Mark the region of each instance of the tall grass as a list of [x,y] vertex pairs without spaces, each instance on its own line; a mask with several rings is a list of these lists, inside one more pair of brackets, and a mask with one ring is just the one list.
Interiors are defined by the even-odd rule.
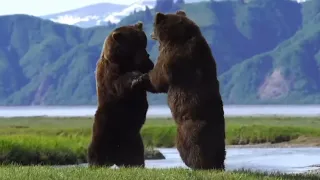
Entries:
[[[14,118],[0,118],[0,127],[6,128],[10,127],[17,128],[53,128],[63,129],[78,128],[92,128],[93,118],[91,117],[16,117]],[[227,126],[232,125],[238,125],[242,126],[253,125],[280,126],[303,127],[309,127],[320,128],[320,118],[306,117],[279,117],[273,116],[275,117],[226,117],[226,122]],[[170,118],[153,118],[151,119],[147,119],[145,126],[150,125],[174,125],[174,121]]]
[[[301,136],[308,137],[320,137],[320,129],[318,128],[303,127],[277,126],[255,125],[240,126],[238,125],[229,125],[226,129],[226,140],[227,144],[232,145],[256,144],[263,143],[276,143],[285,142],[296,139]],[[175,143],[176,130],[176,126],[148,126],[142,129],[142,135],[146,144],[157,147],[173,147]]]
[[[56,118],[35,117],[31,118],[0,118],[0,162],[7,164],[14,163],[23,164],[73,164],[86,162],[86,153],[91,134],[92,118]],[[277,143],[290,141],[302,137],[320,139],[320,119],[314,118],[283,118],[272,117],[268,118],[227,118],[226,123],[226,142],[230,145],[238,145],[264,143]],[[172,119],[149,119],[141,131],[144,143],[148,147],[175,147],[176,127]],[[148,149],[146,152],[146,158],[163,158],[161,153]],[[320,141],[318,141],[318,145],[320,145]]]
[[[227,144],[233,145],[244,144],[253,144],[269,142],[272,143],[284,142],[292,140],[302,136],[307,137],[320,137],[320,118],[288,118],[278,117],[260,118],[241,117],[237,118],[226,118],[226,132]],[[88,138],[91,136],[92,118],[59,118],[37,117],[26,118],[0,118],[0,136],[15,135],[22,135],[55,136],[73,138]],[[173,147],[175,143],[176,127],[172,119],[148,119],[146,123],[141,131],[145,144],[149,146],[164,147]]]
[[86,144],[84,138],[77,138],[77,139],[58,137],[52,137],[29,135],[17,135],[13,136],[2,136],[0,139],[0,162],[3,164],[8,164],[15,163],[23,165],[38,164],[46,164],[50,165],[55,164],[55,165],[84,163],[86,160]]
[[[2,164],[37,165],[37,164],[46,165],[62,165],[75,164],[86,163],[87,148],[89,143],[89,138],[79,136],[75,137],[53,136],[42,136],[32,135],[8,135],[0,137],[0,163]],[[155,150],[151,148],[146,148],[145,155],[145,159],[163,159],[164,157],[160,152]]]
[[[266,142],[275,143],[285,142],[296,139],[300,137],[320,137],[320,128],[303,127],[283,126],[252,125],[241,126],[239,125],[228,125],[226,128],[226,140],[227,144],[232,145],[240,145],[249,144],[268,143]],[[18,128],[0,128],[0,140],[7,136],[18,135],[20,136],[35,135],[43,137],[51,136],[72,139],[70,140],[77,139],[76,141],[83,139],[81,138],[87,139],[91,136],[91,129],[89,128],[58,129],[56,128],[49,129],[45,128],[24,128],[26,129]],[[176,129],[176,125],[146,125],[141,131],[141,132],[145,145],[155,147],[174,147],[175,143]]]

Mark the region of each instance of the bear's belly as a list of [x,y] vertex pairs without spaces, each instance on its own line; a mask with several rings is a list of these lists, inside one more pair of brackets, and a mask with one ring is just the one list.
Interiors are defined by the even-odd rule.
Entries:
[[132,115],[134,117],[141,116],[145,116],[148,109],[148,102],[146,98],[139,98],[141,99],[136,99],[126,100],[121,103],[120,109],[123,113],[123,115],[128,116],[128,115]]
[[142,98],[138,99],[126,99],[121,101],[114,107],[109,111],[110,115],[109,114],[110,119],[109,120],[113,122],[108,125],[112,126],[113,130],[120,132],[126,132],[130,134],[130,133],[139,132],[145,122],[146,118],[146,114],[148,109],[148,103],[146,98]]
[[224,115],[223,106],[221,99],[221,96],[215,96],[214,93],[208,93],[204,94],[200,89],[198,90],[188,91],[177,88],[171,88],[168,92],[168,105],[171,111],[172,115],[176,122],[179,122],[188,120],[211,121],[212,117],[218,116],[219,117]]
[[168,95],[168,105],[170,109],[174,119],[176,120],[191,119],[191,117],[194,117],[194,114],[197,110],[199,105],[199,99],[197,93],[193,93],[185,91],[182,90],[177,88],[173,89],[174,88],[169,88]]

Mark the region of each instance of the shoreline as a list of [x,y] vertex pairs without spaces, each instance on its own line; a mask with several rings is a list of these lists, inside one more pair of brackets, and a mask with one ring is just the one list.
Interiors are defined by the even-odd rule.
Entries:
[[302,174],[309,175],[315,175],[320,177],[320,168],[317,169],[311,170],[310,170],[304,173],[300,173]]
[[256,144],[240,145],[226,145],[226,148],[320,148],[320,145],[301,144],[290,144],[278,143],[274,144],[268,143],[265,143],[261,144]]
[[[234,145],[226,145],[226,148],[236,149],[245,148],[320,148],[320,141],[319,144],[305,143],[307,144],[299,143],[283,142],[281,143],[268,143],[252,144]],[[161,149],[164,147],[155,147],[155,149]],[[173,147],[165,147],[169,149],[172,148],[176,148],[175,146]],[[320,165],[319,166],[320,168]]]
[[[295,104],[286,105],[276,104],[272,105],[268,104],[246,105],[241,105],[228,104],[224,105],[225,117],[298,117],[302,118],[309,117],[319,117],[320,115],[318,111],[320,105],[314,104],[303,105]],[[31,117],[35,116],[52,117],[93,117],[96,109],[96,105],[53,105],[51,106],[0,106],[0,110],[1,118],[16,117],[22,118],[23,117]],[[147,118],[171,118],[172,116],[171,112],[167,104],[160,105],[150,105],[147,114]]]
[[266,143],[254,144],[234,145],[228,145],[225,147],[232,148],[320,148],[320,137],[309,137],[301,136],[296,139],[291,140],[286,142],[274,143],[269,143],[271,142]]

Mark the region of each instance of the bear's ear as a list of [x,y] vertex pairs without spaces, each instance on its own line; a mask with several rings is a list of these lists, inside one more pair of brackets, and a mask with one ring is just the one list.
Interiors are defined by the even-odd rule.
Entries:
[[123,39],[123,34],[120,32],[114,32],[112,33],[112,37],[116,42],[120,43],[121,39]]
[[166,15],[162,13],[158,12],[157,11],[155,18],[155,24],[159,24],[160,23],[165,19],[166,19]]
[[185,11],[181,10],[178,10],[176,13],[176,15],[178,15],[186,17],[186,15]]
[[140,21],[136,23],[135,26],[137,28],[142,31],[143,29],[143,23]]

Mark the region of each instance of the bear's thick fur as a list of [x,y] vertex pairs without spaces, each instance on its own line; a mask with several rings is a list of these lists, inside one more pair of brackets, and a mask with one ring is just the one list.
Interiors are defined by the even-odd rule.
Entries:
[[153,70],[137,79],[132,85],[142,84],[149,91],[155,93],[168,93],[168,103],[177,126],[177,136],[176,141],[178,150],[182,159],[187,166],[193,169],[210,169],[225,170],[224,162],[226,154],[225,147],[225,124],[223,104],[219,89],[219,83],[217,76],[216,63],[210,48],[197,25],[187,17],[185,11],[178,11],[174,14],[169,14],[157,13],[155,17],[154,28],[152,38],[159,41],[159,56],[156,64]]
[[140,130],[145,122],[148,105],[146,91],[142,88],[132,88],[132,81],[142,74],[150,71],[154,66],[153,62],[149,59],[149,55],[146,50],[147,42],[147,38],[141,22],[131,26],[124,26],[116,29],[106,38],[100,59],[98,60],[96,70],[96,82],[98,105],[94,118],[92,137],[88,150],[88,162],[90,167],[95,166],[110,166],[114,165],[127,167],[131,166],[145,167],[144,154],[144,147],[140,133]]

